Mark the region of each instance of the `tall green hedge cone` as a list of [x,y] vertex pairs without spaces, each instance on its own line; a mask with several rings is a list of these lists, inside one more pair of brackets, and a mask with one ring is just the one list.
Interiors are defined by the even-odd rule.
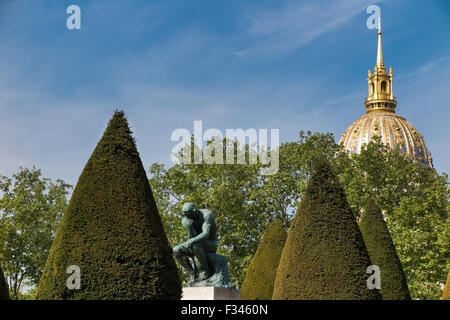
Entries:
[[368,300],[381,298],[378,291],[368,289],[367,284],[368,275],[366,271],[371,262],[356,220],[348,203],[344,192],[326,159],[321,159],[314,162],[312,175],[295,217],[291,224],[286,243],[281,256],[275,283],[273,299],[280,300]]
[[272,297],[276,274],[282,251],[286,240],[287,234],[280,219],[274,221],[270,224],[265,232],[254,256],[249,266],[241,288],[241,298],[244,300],[270,300]]
[[444,288],[443,294],[441,299],[444,300],[450,300],[450,271],[449,271],[446,284]]
[[[181,299],[181,284],[176,267],[145,172],[127,121],[122,111],[116,111],[81,174],[51,248],[38,288],[37,299]],[[80,273],[80,288],[77,287],[77,271],[69,266],[78,266]]]
[[380,268],[381,274],[381,287],[380,292],[382,296],[383,300],[409,300],[411,299],[406,280],[401,263],[381,211],[371,198],[366,205],[365,212],[362,217],[359,224],[362,235],[372,263]]
[[10,299],[8,286],[6,282],[2,268],[0,267],[0,300],[8,300]]

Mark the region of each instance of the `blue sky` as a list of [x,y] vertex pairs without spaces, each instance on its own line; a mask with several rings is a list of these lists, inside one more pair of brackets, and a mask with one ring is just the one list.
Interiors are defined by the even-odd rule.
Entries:
[[[363,101],[367,93],[367,69],[372,69],[376,61],[377,34],[366,27],[366,6],[376,3],[381,9],[385,65],[394,67],[394,88],[398,103],[397,112],[409,121],[423,134],[438,171],[450,172],[449,124],[450,56],[450,1],[363,1],[355,0],[299,1],[193,0],[187,1],[113,0],[0,0],[0,174],[9,175],[21,166],[42,168],[44,176],[63,179],[74,185],[114,110],[118,108],[125,111],[135,135],[140,153],[146,169],[155,161],[171,165],[170,153],[175,144],[169,139],[173,130],[183,127],[193,132],[193,120],[202,120],[204,129],[251,128],[280,129],[281,142],[296,140],[300,129],[333,133],[338,141],[344,129],[364,113]],[[81,30],[68,30],[66,9],[72,3],[81,7]]]

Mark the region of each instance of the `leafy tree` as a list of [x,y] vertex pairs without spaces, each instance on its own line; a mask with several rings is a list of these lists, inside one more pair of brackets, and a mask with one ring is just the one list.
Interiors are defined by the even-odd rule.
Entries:
[[0,265],[0,300],[9,300],[9,291],[8,286],[5,280],[3,271]]
[[[246,165],[222,164],[207,164],[204,159],[200,164],[179,163],[168,169],[160,164],[153,164],[150,168],[151,177],[150,181],[158,206],[161,210],[162,220],[172,246],[179,244],[187,239],[187,235],[181,224],[182,216],[181,207],[184,202],[194,202],[198,208],[207,208],[213,212],[218,229],[219,246],[218,253],[228,257],[230,277],[241,284],[244,277],[246,268],[252,257],[251,253],[255,251],[260,239],[260,235],[267,226],[268,216],[261,205],[253,200],[261,183],[260,166],[256,164]],[[237,155],[238,145],[225,141],[224,146],[232,144],[236,151],[235,156]],[[250,152],[249,148],[242,150],[248,158]]]
[[26,280],[31,287],[37,284],[41,276],[55,232],[67,205],[67,198],[68,190],[71,186],[58,179],[54,182],[47,178],[43,178],[39,169],[20,168],[19,173],[13,174],[11,178],[0,176],[0,188],[1,192],[0,205],[0,263],[3,267],[7,277],[12,299],[18,299],[22,285]]
[[377,265],[381,270],[381,287],[380,291],[384,300],[411,300],[402,266],[398,256],[382,214],[380,210],[372,198],[368,202],[366,206],[365,211],[359,223],[360,229],[371,260],[372,264]]
[[354,155],[350,158],[344,153],[339,154],[334,160],[340,179],[344,186],[350,205],[354,211],[355,215],[359,218],[368,199],[372,196],[382,211],[404,270],[407,279],[409,290],[413,299],[438,299],[441,293],[442,280],[450,265],[450,222],[448,218],[449,202],[448,174],[439,175],[434,169],[430,169],[401,154],[396,150],[389,150],[377,137],[372,141],[363,147],[360,154]]
[[316,158],[324,157],[331,159],[339,148],[334,142],[334,138],[332,134],[313,133],[300,131],[299,137],[299,141],[283,143],[280,147],[279,158],[279,170],[277,174],[265,176],[262,181],[261,187],[254,194],[254,199],[263,210],[272,216],[282,219],[284,226],[288,227],[298,207],[300,199],[306,188],[307,182],[311,174],[312,163]]
[[[231,277],[242,285],[247,268],[258,245],[269,221],[279,217],[287,228],[298,203],[298,193],[303,190],[310,172],[311,162],[316,156],[326,154],[330,159],[336,151],[328,146],[334,143],[332,134],[309,133],[300,132],[300,142],[284,144],[280,146],[279,172],[274,175],[260,175],[261,164],[236,165],[232,164],[209,164],[204,160],[199,164],[179,163],[166,170],[164,165],[155,162],[150,168],[150,181],[162,218],[165,229],[173,246],[185,240],[186,235],[181,226],[181,204],[190,201],[212,210],[216,217],[220,242],[219,251],[228,257]],[[224,152],[233,147],[236,164],[238,151],[244,152],[246,160],[250,158],[251,149],[248,145],[242,146],[237,143],[223,139]],[[196,146],[186,146],[181,152],[194,154]],[[217,144],[219,140],[214,140],[209,143]]]
[[241,298],[245,300],[270,300],[273,294],[274,284],[278,266],[287,235],[286,231],[283,226],[281,220],[277,219],[270,224],[264,234],[256,252],[250,264],[241,288]]
[[378,291],[367,289],[367,268],[371,263],[361,234],[352,211],[346,199],[345,193],[327,160],[321,159],[314,162],[313,172],[295,217],[291,225],[279,265],[274,288],[273,299],[280,300],[323,300],[368,300],[380,298]]
[[[37,298],[45,299],[181,299],[181,285],[176,267],[143,166],[125,116],[123,112],[116,111],[86,165],[79,179],[54,241],[38,288]],[[80,288],[68,289],[67,283],[69,276],[67,272],[69,266],[79,266]]]
[[[257,165],[213,165],[203,164],[177,165],[167,170],[162,164],[153,164],[150,170],[152,187],[162,215],[164,226],[172,244],[178,244],[184,236],[180,221],[180,202],[191,201],[213,208],[224,218],[219,218],[220,235],[228,239],[221,251],[230,258],[232,277],[242,284],[247,267],[268,221],[280,217],[287,228],[304,193],[314,159],[324,156],[330,159],[346,192],[348,201],[358,220],[369,197],[373,194],[383,213],[406,276],[412,299],[436,299],[440,297],[442,282],[450,265],[450,254],[448,244],[450,240],[450,223],[448,219],[449,201],[448,176],[422,166],[394,150],[390,151],[376,138],[361,150],[361,154],[350,157],[335,142],[332,134],[301,132],[299,141],[281,144],[279,151],[279,171],[276,175],[261,176]],[[227,198],[234,199],[227,208]]]
[[19,296],[18,299],[21,300],[36,300],[36,298],[37,288],[35,287],[32,288],[24,292],[19,292]]

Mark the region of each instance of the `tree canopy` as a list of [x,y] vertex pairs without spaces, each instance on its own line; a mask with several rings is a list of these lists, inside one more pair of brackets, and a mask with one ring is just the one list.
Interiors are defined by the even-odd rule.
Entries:
[[[320,154],[332,158],[335,150],[329,147],[334,143],[332,134],[306,133],[301,132],[299,142],[283,144],[280,148],[279,170],[276,175],[260,175],[261,164],[209,164],[204,160],[199,164],[180,163],[168,168],[156,162],[150,168],[150,183],[163,219],[164,226],[173,247],[185,240],[186,235],[181,226],[181,205],[185,202],[193,202],[199,207],[211,209],[215,216],[218,228],[219,244],[219,252],[229,258],[230,277],[241,286],[248,266],[269,222],[279,217],[287,229],[299,200],[299,193],[304,189],[310,173],[311,161]],[[239,150],[245,153],[245,158],[249,159],[252,148],[225,139],[221,144],[225,147],[233,145],[236,158]],[[219,143],[215,140],[209,143]],[[187,146],[188,151],[194,152]]]
[[24,283],[32,287],[37,285],[42,274],[47,256],[57,228],[61,220],[64,211],[67,206],[67,196],[70,185],[59,179],[54,182],[47,178],[43,178],[40,170],[33,167],[32,169],[22,168],[10,178],[0,175],[0,189],[1,193],[0,204],[0,262],[7,277],[12,299],[18,299],[21,295],[21,289]]
[[304,194],[314,158],[325,156],[329,159],[346,193],[349,204],[358,220],[369,197],[375,193],[375,200],[385,215],[387,224],[406,276],[412,299],[435,299],[440,298],[442,282],[450,265],[448,244],[450,240],[450,223],[448,219],[449,199],[448,176],[418,164],[394,150],[390,151],[376,138],[361,149],[361,154],[349,156],[335,142],[332,134],[301,132],[299,141],[283,143],[279,149],[279,170],[275,175],[260,176],[258,165],[196,164],[177,164],[169,168],[157,163],[150,167],[151,183],[163,220],[164,226],[172,245],[179,244],[185,235],[181,227],[180,203],[191,200],[200,206],[211,208],[218,217],[219,234],[222,246],[221,251],[230,259],[230,274],[241,286],[246,270],[269,220],[280,217],[287,228]]
[[228,257],[230,279],[241,284],[244,277],[246,268],[260,240],[260,236],[266,228],[269,215],[265,210],[261,203],[254,200],[261,182],[258,165],[208,164],[204,161],[200,164],[176,164],[167,170],[162,164],[153,164],[150,169],[151,178],[150,183],[160,210],[165,229],[172,246],[179,244],[187,240],[187,235],[181,224],[183,216],[181,210],[183,203],[192,202],[199,208],[207,208],[213,212],[218,229],[217,233],[219,242],[218,253]]
[[356,216],[360,217],[367,200],[372,197],[383,213],[390,233],[404,270],[410,293],[413,299],[438,299],[441,293],[442,279],[445,279],[445,272],[450,266],[450,248],[447,243],[450,243],[449,197],[448,174],[440,174],[434,169],[430,169],[404,156],[397,150],[390,150],[380,142],[379,137],[375,137],[373,141],[363,146],[360,154],[356,154],[349,158],[344,152],[334,159],[335,166],[345,190],[350,204]]

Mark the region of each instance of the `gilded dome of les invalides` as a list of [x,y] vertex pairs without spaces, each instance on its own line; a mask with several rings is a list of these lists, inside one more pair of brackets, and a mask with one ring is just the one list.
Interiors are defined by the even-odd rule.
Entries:
[[381,137],[381,141],[392,149],[399,148],[400,152],[417,160],[422,164],[429,167],[433,167],[431,156],[426,146],[422,135],[404,118],[395,113],[397,102],[393,94],[393,76],[391,67],[388,74],[384,65],[383,58],[381,36],[381,28],[379,28],[378,35],[378,43],[377,62],[373,74],[369,69],[368,76],[369,94],[364,103],[367,113],[355,121],[343,134],[340,143],[352,154],[359,153],[363,144],[366,144],[376,135]]

